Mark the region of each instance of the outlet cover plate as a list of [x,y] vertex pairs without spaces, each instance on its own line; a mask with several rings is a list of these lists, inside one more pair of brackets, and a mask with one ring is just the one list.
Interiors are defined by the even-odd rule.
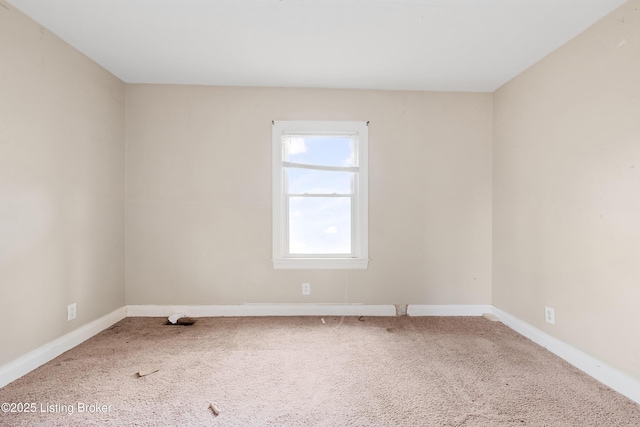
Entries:
[[67,320],[70,321],[76,318],[76,303],[73,303],[67,306]]
[[555,313],[554,309],[549,307],[545,307],[545,318],[546,322],[551,324],[555,324]]

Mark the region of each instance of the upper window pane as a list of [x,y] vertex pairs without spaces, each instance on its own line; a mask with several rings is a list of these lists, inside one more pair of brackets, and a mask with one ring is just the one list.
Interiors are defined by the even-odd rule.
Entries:
[[284,154],[284,161],[312,165],[342,167],[352,167],[357,166],[355,159],[353,136],[349,135],[299,135],[292,134],[283,136]]
[[353,173],[349,172],[335,171],[325,171],[297,168],[292,167],[287,169],[288,179],[288,194],[351,194],[352,180]]

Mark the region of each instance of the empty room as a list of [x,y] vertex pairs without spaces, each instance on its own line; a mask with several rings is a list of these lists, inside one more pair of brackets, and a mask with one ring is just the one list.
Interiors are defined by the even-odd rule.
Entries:
[[0,426],[640,426],[640,0],[183,0],[0,0],[0,347]]

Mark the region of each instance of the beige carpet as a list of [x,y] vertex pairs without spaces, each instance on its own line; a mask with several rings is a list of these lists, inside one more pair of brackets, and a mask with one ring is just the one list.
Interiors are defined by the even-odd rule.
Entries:
[[[36,403],[36,413],[0,413],[1,426],[89,426],[94,425],[135,426],[552,426],[640,426],[640,406],[619,395],[503,325],[480,318],[385,318],[327,317],[324,325],[319,317],[293,318],[200,318],[193,326],[164,326],[164,318],[128,318],[67,353],[0,390],[0,402]],[[159,371],[139,379],[137,371],[158,367]],[[209,406],[212,401],[221,411],[216,418]],[[110,412],[91,413],[97,406]]]

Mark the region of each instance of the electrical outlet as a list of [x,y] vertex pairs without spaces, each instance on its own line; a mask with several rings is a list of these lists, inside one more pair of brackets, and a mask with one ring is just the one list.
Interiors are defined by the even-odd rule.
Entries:
[[310,283],[302,283],[302,294],[305,295],[310,295],[311,291],[310,287]]
[[549,307],[545,307],[545,321],[551,324],[555,324],[555,314],[554,309]]
[[74,303],[67,306],[67,320],[70,321],[76,318],[76,303]]

